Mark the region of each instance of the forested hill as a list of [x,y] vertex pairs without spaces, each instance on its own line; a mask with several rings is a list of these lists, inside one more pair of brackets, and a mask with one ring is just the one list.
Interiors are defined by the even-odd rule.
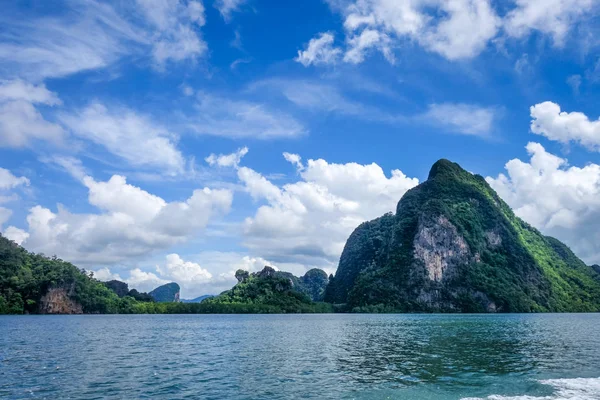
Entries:
[[331,310],[327,305],[314,303],[310,297],[322,298],[328,278],[322,270],[312,270],[300,279],[291,274],[277,271],[275,277],[270,274],[247,274],[247,280],[219,296],[205,300],[200,303],[179,303],[179,285],[172,283],[159,287],[149,294],[130,289],[126,283],[118,281],[100,282],[92,274],[56,257],[50,258],[29,252],[20,246],[0,235],[0,314],[69,314],[92,313],[267,313],[323,312]]
[[119,296],[85,271],[78,268],[72,264],[55,257],[50,258],[28,252],[22,247],[0,235],[0,313],[20,314],[25,313],[113,313],[129,311],[136,300],[130,297],[119,298]]
[[481,176],[471,174],[449,160],[440,160],[433,165],[427,181],[406,192],[398,204],[396,212],[362,224],[352,233],[344,248],[336,274],[327,287],[326,301],[343,304],[350,310],[358,311],[447,312],[577,312],[600,311],[600,275],[573,254],[568,247],[556,239],[545,236],[518,217]]

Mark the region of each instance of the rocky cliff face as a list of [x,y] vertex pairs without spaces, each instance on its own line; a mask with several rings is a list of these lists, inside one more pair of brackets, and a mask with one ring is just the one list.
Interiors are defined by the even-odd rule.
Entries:
[[575,256],[566,246],[555,239],[546,237],[517,217],[481,176],[473,175],[447,160],[440,160],[432,167],[428,180],[405,194],[398,204],[396,214],[387,214],[375,220],[361,224],[348,239],[335,275],[327,287],[326,301],[345,304],[349,310],[365,311],[519,312],[546,311],[600,311],[600,283],[595,272]]
[[42,314],[82,314],[83,312],[82,306],[71,298],[74,289],[72,285],[68,287],[51,287],[41,299],[39,312]]

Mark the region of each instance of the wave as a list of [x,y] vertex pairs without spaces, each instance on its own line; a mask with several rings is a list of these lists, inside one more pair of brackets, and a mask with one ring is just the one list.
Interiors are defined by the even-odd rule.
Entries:
[[600,400],[600,378],[577,378],[573,379],[556,379],[544,380],[538,381],[542,384],[554,387],[554,393],[549,396],[532,396],[528,395],[514,396],[510,396],[492,395],[486,398],[464,398],[461,400]]

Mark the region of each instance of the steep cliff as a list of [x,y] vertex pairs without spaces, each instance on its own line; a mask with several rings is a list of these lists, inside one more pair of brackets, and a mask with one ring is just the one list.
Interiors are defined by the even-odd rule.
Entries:
[[83,314],[83,306],[73,299],[74,295],[74,285],[64,285],[62,286],[49,288],[45,295],[41,297],[39,313],[44,314]]
[[560,241],[547,237],[517,217],[480,175],[473,175],[451,161],[441,160],[433,165],[427,181],[407,192],[399,202],[395,214],[387,214],[375,220],[361,224],[352,234],[346,244],[335,276],[330,282],[326,292],[326,301],[345,304],[350,311],[423,311],[470,312],[596,311],[600,310],[600,284],[597,273],[581,261]]

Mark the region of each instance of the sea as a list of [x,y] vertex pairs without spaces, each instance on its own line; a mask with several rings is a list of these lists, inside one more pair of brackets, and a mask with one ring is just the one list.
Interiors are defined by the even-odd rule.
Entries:
[[400,399],[581,400],[600,399],[600,314],[418,315],[320,314],[316,315],[92,315],[70,316],[0,316],[0,399]]

